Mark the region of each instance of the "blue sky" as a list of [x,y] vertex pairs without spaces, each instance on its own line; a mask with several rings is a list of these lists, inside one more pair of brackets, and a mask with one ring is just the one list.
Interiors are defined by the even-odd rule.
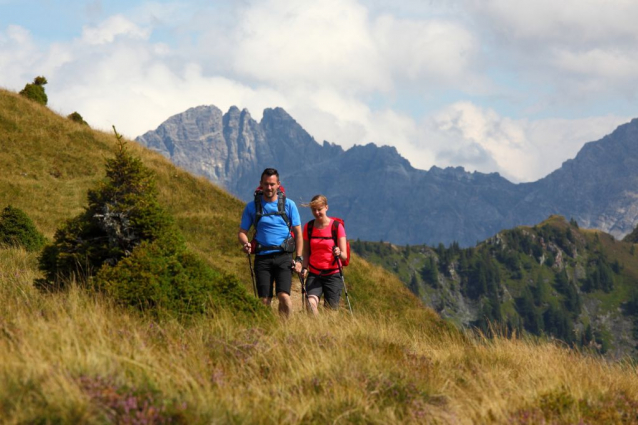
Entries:
[[77,110],[95,128],[107,130],[113,125],[132,138],[156,127],[168,117],[200,104],[215,105],[224,111],[233,105],[248,109],[258,121],[264,108],[281,106],[289,112],[318,142],[327,140],[347,148],[355,144],[393,145],[417,168],[464,166],[468,171],[497,172],[514,181],[532,181],[545,176],[577,153],[584,143],[604,137],[617,126],[637,116],[638,71],[638,3],[625,0],[455,0],[435,1],[328,0],[158,1],[0,0],[0,87],[17,91],[39,74],[48,78],[49,107],[64,115]]

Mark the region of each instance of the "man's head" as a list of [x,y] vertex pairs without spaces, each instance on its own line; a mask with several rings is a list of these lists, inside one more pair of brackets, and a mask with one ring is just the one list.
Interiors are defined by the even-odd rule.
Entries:
[[271,200],[276,197],[277,191],[280,187],[279,176],[278,171],[273,168],[268,168],[263,171],[261,177],[260,184],[264,194],[264,196],[267,200]]

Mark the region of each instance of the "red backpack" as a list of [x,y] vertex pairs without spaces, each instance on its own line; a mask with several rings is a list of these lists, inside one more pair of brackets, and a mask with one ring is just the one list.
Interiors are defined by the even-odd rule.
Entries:
[[[333,221],[331,228],[331,238],[334,242],[335,246],[338,246],[338,237],[337,237],[339,225],[343,226],[345,231],[344,219],[332,217]],[[316,236],[312,236],[314,225],[315,220],[314,219],[309,222],[307,226],[308,250],[308,255],[310,258],[310,239],[326,239],[328,238]],[[341,262],[344,267],[349,265],[350,259],[350,245],[346,238],[346,252],[347,256],[346,260],[342,260]],[[331,271],[335,269],[323,271]],[[337,260],[335,257],[335,263]]]

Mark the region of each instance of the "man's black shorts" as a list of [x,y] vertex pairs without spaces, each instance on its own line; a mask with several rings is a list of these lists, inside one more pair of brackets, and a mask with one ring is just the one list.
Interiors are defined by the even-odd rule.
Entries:
[[273,298],[273,282],[275,283],[276,293],[283,292],[290,295],[292,280],[292,253],[279,252],[281,253],[258,255],[255,256],[255,270],[257,289],[258,294],[260,298]]
[[323,293],[324,297],[324,303],[332,309],[338,309],[342,287],[342,280],[339,273],[328,275],[318,275],[310,273],[306,281],[307,296],[314,295],[319,299]]

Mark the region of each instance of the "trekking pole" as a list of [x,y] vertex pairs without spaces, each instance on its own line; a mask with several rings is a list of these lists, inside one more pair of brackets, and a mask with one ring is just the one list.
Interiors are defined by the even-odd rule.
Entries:
[[341,278],[343,285],[346,298],[350,313],[353,317],[353,313],[351,305],[348,294],[347,288],[345,282],[341,260],[338,256],[335,256],[335,259],[337,262]]
[[255,297],[258,297],[257,291],[255,278],[252,264],[250,256],[250,253],[247,253],[247,256],[249,264],[253,286],[254,293]]
[[302,274],[298,274],[301,286],[302,306],[302,311],[304,311],[307,309],[306,300],[307,300],[305,284],[304,280],[301,275]]

